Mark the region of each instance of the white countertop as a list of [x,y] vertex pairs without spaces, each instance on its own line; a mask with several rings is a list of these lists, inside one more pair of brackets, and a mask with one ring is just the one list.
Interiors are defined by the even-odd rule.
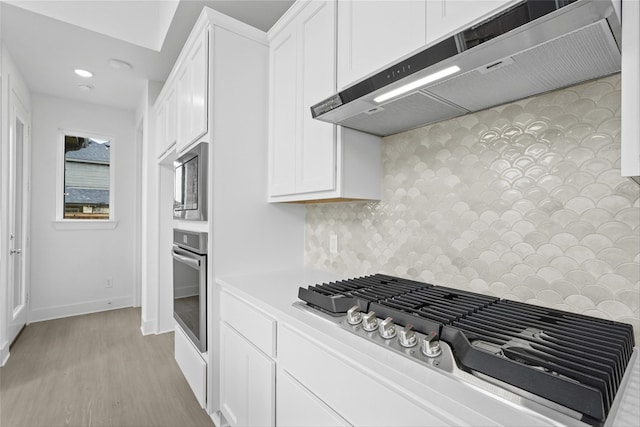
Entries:
[[[298,288],[348,278],[332,273],[309,269],[297,269],[269,273],[223,277],[215,279],[219,285],[268,313],[277,320],[301,331],[347,358],[358,361],[358,365],[384,382],[389,382],[408,396],[442,412],[447,413],[453,425],[496,425],[513,426],[558,425],[587,425],[574,419],[560,415],[553,420],[518,405],[518,397],[495,386],[490,394],[447,373],[432,369],[367,341],[312,313],[296,308],[292,304],[298,300]],[[637,347],[634,353],[633,372],[623,398],[615,402],[620,408],[615,417],[610,416],[605,425],[636,425],[640,417],[637,402],[640,372]]]

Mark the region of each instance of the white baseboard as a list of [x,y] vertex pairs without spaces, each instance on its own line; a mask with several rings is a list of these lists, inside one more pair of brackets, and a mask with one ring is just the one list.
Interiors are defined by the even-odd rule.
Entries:
[[109,299],[92,301],[81,303],[59,306],[41,308],[29,310],[29,323],[79,315],[128,307],[132,307],[132,296],[124,297]]
[[6,342],[0,347],[0,367],[2,367],[5,365],[9,358],[9,344],[10,343]]
[[143,336],[149,335],[152,334],[157,334],[157,321],[156,319],[148,320],[144,320],[144,318],[141,322],[141,332]]

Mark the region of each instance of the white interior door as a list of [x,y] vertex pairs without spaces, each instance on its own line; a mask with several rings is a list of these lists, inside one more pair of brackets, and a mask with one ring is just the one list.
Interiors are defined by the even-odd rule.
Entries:
[[9,310],[8,341],[12,342],[27,322],[28,300],[26,273],[26,260],[25,255],[28,241],[27,236],[26,217],[28,197],[26,167],[28,155],[30,125],[29,116],[27,111],[16,95],[12,92],[10,100],[10,121],[9,125],[10,137],[10,182],[9,237],[10,241],[9,278]]

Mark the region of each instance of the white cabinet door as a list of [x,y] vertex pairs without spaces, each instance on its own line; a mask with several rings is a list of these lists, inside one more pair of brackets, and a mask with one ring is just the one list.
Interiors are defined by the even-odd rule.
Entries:
[[302,11],[298,25],[299,37],[298,86],[297,90],[299,98],[298,121],[301,125],[298,141],[296,164],[296,193],[333,190],[336,186],[336,149],[335,126],[312,118],[310,107],[336,92],[335,77],[335,1],[323,2],[312,2]]
[[176,129],[177,123],[177,118],[176,91],[173,85],[168,89],[165,104],[165,119],[166,123],[165,130],[165,144],[167,148],[176,142],[176,137],[177,133]]
[[277,426],[305,427],[320,426],[348,426],[350,424],[303,386],[285,371],[279,371],[277,381]]
[[275,362],[262,353],[232,328],[228,326],[225,322],[221,322],[221,350],[221,411],[231,426],[260,426],[275,425]]
[[165,152],[167,148],[166,144],[166,122],[167,118],[166,113],[166,103],[162,101],[156,104],[155,117],[154,115],[155,125],[155,135],[156,153],[157,157],[161,157]]
[[300,14],[281,31],[271,42],[271,92],[270,145],[270,195],[273,196],[335,190],[335,152],[336,142],[334,125],[312,119],[310,106],[335,93],[335,1],[314,1],[306,4]]
[[188,139],[189,129],[190,106],[191,102],[190,89],[191,85],[190,81],[191,75],[190,75],[187,63],[182,63],[177,73],[177,84],[176,91],[177,107],[176,122],[177,135],[176,148],[179,149],[186,146],[190,142]]
[[638,77],[640,73],[640,3],[636,0],[624,0],[622,4],[622,89],[621,112],[622,116],[621,151],[621,176],[640,176],[640,119],[640,81]]
[[424,45],[426,41],[425,35],[426,17],[425,0],[410,0],[406,1],[386,0],[339,0],[338,5],[338,51],[337,84],[340,89],[384,67]]
[[208,94],[208,31],[204,31],[196,41],[193,46],[188,57],[189,67],[191,76],[190,81],[190,95],[191,93],[189,131],[188,138],[190,142],[195,140],[207,132]]
[[295,193],[296,163],[296,84],[297,67],[296,56],[296,29],[292,24],[270,42],[270,112],[269,159],[269,194],[277,196]]
[[156,133],[155,137],[156,145],[156,154],[160,159],[176,141],[176,116],[177,112],[176,99],[176,90],[174,86],[170,86],[156,104],[155,121],[155,125]]
[[500,10],[519,2],[518,0],[426,0],[427,32],[427,43],[433,42],[446,36],[449,36],[471,24],[479,22]]
[[190,47],[184,61],[180,66],[177,76],[177,150],[184,148],[207,132],[208,128],[208,122],[207,118],[208,108],[208,31],[203,31]]
[[329,349],[310,336],[299,332],[288,326],[283,324],[278,330],[278,368],[287,372],[315,396],[352,425],[377,426],[429,426],[458,425],[456,418],[427,407],[413,399],[391,382],[364,368],[360,369],[357,362]]
[[[297,2],[289,11],[288,20],[271,29],[276,34],[270,37],[270,102],[269,145],[269,202],[301,202],[325,200],[354,199],[370,200],[380,198],[380,138],[369,135],[345,142],[341,138],[343,131],[341,127],[312,118],[310,107],[336,93],[336,15],[339,2],[330,0]],[[354,156],[349,155],[355,145],[365,151]],[[367,139],[366,148],[360,145]],[[355,136],[353,131],[348,135]]]

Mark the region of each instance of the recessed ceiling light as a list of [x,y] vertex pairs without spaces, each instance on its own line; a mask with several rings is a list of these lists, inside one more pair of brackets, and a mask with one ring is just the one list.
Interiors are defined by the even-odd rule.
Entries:
[[129,70],[133,68],[131,64],[125,61],[113,58],[112,58],[108,60],[109,65],[113,68],[118,69]]
[[89,92],[94,89],[94,86],[87,84],[78,84],[79,89],[85,92]]
[[85,78],[89,78],[93,76],[93,73],[89,71],[82,69],[74,69],[74,72],[78,75]]

